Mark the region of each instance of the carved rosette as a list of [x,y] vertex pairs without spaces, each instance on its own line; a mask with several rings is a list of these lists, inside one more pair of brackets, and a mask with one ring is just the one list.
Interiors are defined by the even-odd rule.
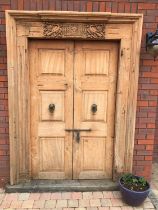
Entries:
[[45,22],[43,25],[43,34],[45,37],[60,38],[72,38],[91,39],[105,39],[105,24],[99,24],[93,23],[95,24],[87,23],[59,23]]

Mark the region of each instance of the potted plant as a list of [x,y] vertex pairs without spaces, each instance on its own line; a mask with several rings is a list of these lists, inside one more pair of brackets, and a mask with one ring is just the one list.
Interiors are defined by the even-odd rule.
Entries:
[[144,202],[144,201],[147,197],[150,191],[150,186],[148,182],[146,181],[144,177],[136,176],[132,174],[128,173],[129,174],[125,174],[120,178],[119,183],[120,190],[124,201],[128,204],[132,206],[138,206]]

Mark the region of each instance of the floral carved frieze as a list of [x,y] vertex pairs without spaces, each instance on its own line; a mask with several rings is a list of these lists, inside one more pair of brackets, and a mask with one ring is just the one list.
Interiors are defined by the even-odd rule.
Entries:
[[99,24],[93,23],[95,24],[87,23],[59,23],[45,22],[43,26],[43,34],[45,37],[62,38],[73,38],[92,39],[105,39],[105,24]]

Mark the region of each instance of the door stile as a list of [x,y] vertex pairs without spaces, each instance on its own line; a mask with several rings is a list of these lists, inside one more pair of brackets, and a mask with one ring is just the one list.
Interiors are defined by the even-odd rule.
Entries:
[[[74,130],[75,126],[74,128],[75,124],[75,120],[74,116],[75,104],[74,103],[75,103],[74,99],[75,87],[74,83],[75,75],[74,76],[75,68],[74,70],[75,66],[74,64],[75,60],[75,41],[73,41],[73,96],[72,94],[73,99],[73,127],[72,127]],[[73,131],[72,136],[72,170],[71,168],[72,172],[72,179],[74,179],[73,169],[73,165],[74,151],[73,153],[74,147],[73,148],[75,138],[75,134]]]

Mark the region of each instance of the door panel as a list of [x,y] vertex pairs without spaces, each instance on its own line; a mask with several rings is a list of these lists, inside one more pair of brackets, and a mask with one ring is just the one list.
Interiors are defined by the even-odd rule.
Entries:
[[[82,107],[83,113],[83,121],[106,121],[107,105],[107,91],[83,91],[83,102]],[[93,115],[90,108],[92,104],[97,104],[97,112],[94,114]]]
[[[91,129],[91,132],[80,132],[80,142],[73,141],[73,179],[97,179],[112,178],[113,148],[114,125],[115,103],[116,78],[117,72],[117,60],[118,48],[117,43],[105,42],[91,42],[76,42],[75,45],[74,76],[74,127],[80,129]],[[92,113],[92,105],[96,105],[97,112]]]
[[55,137],[53,138],[48,138],[44,137],[46,138],[40,138],[39,140],[40,146],[39,144],[40,164],[40,171],[47,173],[54,171],[64,171],[64,138]]
[[[38,40],[40,41],[30,41],[30,70],[31,92],[31,171],[33,179],[72,179],[72,133],[66,133],[64,128],[68,127],[72,128],[73,126],[73,54],[72,54],[74,46],[73,42],[67,41]],[[49,109],[50,104],[54,106],[54,111]]]
[[40,69],[40,73],[45,74],[60,75],[64,75],[65,65],[65,50],[63,49],[39,49],[39,53]]
[[109,51],[101,50],[88,50],[88,49],[84,51],[85,57],[85,75],[107,75],[108,73],[109,57]]
[[[41,91],[41,102],[40,100],[41,105],[41,109],[40,111],[41,113],[40,118],[41,116],[41,121],[64,121],[64,92],[62,91]],[[50,104],[52,100],[55,105],[56,105],[55,110],[56,111],[52,114],[51,115],[48,109],[48,104]]]

